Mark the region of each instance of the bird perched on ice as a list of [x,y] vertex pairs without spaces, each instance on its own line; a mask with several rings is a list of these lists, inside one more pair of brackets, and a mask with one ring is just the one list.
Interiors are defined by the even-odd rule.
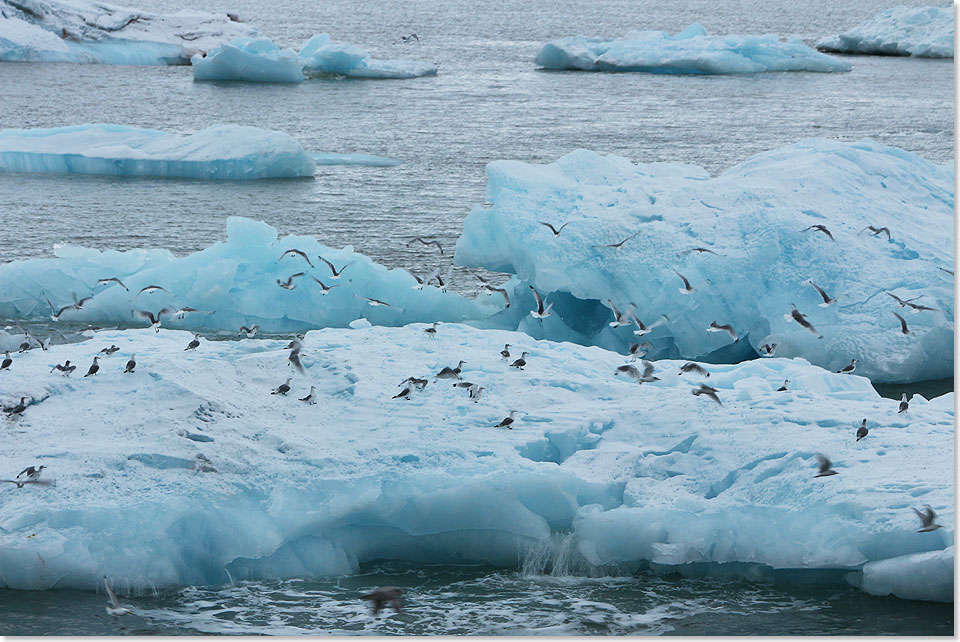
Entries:
[[811,280],[807,280],[807,283],[815,289],[821,297],[823,302],[818,306],[823,307],[827,307],[831,305],[836,302],[836,299],[831,297],[821,288],[817,285]]
[[816,456],[819,466],[819,473],[814,477],[822,477],[836,475],[839,473],[832,469],[832,462],[825,456],[817,452]]
[[500,423],[493,427],[505,427],[512,430],[512,425],[515,420],[514,418],[518,411],[514,410],[511,410],[508,417],[504,418]]
[[709,332],[725,332],[733,339],[735,343],[739,343],[739,338],[736,332],[731,325],[727,324],[722,325],[717,323],[717,321],[712,321],[706,330]]
[[100,367],[98,362],[100,357],[94,355],[93,359],[93,363],[89,367],[87,373],[83,376],[86,377],[96,375]]
[[437,327],[439,324],[439,322],[433,322],[432,326],[424,329],[425,333],[432,337],[435,337],[437,333]]
[[12,418],[13,416],[20,415],[25,411],[29,404],[25,404],[26,397],[21,397],[19,403],[12,407],[4,408],[4,412],[10,417]]
[[482,395],[486,388],[475,384],[468,388],[469,395],[470,399],[476,403],[481,399]]
[[24,476],[26,480],[33,481],[40,479],[42,472],[46,467],[44,464],[39,466],[30,466],[26,468],[17,475],[15,479],[19,479]]
[[789,379],[785,379],[781,387],[777,389],[777,392],[781,392],[789,390],[788,389],[788,385],[790,381]]
[[909,403],[907,399],[907,394],[902,392],[902,396],[900,401],[899,406],[898,414],[905,412],[909,409]]
[[851,361],[851,363],[837,371],[839,373],[848,374],[854,372],[858,359],[854,358]]
[[702,395],[706,396],[722,406],[723,405],[717,393],[717,389],[714,388],[705,384],[700,384],[698,387],[691,390],[693,395],[698,397]]
[[306,397],[298,399],[301,401],[306,403],[310,405],[314,405],[317,403],[315,393],[315,386],[311,386],[309,394]]
[[9,351],[5,351],[5,356],[0,365],[0,370],[4,370],[9,369],[12,364],[12,359],[10,355]]
[[823,339],[823,335],[819,333],[813,325],[807,320],[806,315],[800,313],[794,304],[791,304],[792,308],[790,313],[784,315],[784,319],[788,322],[793,321],[813,334],[819,339]]
[[66,360],[63,365],[58,364],[50,371],[52,372],[55,370],[60,371],[63,376],[68,376],[76,370],[76,366],[71,364],[70,360]]
[[509,348],[512,346],[509,344],[505,344],[504,348],[500,353],[501,359],[506,360],[510,359],[511,354],[510,356]]
[[186,351],[191,350],[195,350],[200,345],[199,336],[195,334],[193,340],[190,341],[188,345],[184,350]]
[[922,528],[916,532],[931,532],[943,527],[940,525],[935,523],[936,514],[930,505],[925,505],[925,511],[922,512],[914,507],[912,509],[922,522]]
[[522,370],[527,363],[526,361],[526,357],[528,353],[525,351],[521,353],[521,357],[515,360],[510,366]]
[[530,312],[531,316],[541,320],[550,316],[553,303],[551,303],[544,308],[544,301],[539,292],[535,289],[533,285],[529,286],[533,293],[537,304],[537,309]]
[[106,574],[103,578],[106,591],[110,601],[106,609],[107,614],[113,616],[121,616],[133,613],[129,608],[121,606],[109,583]]
[[273,395],[281,395],[285,396],[291,389],[290,384],[292,378],[288,377],[284,383],[279,386],[270,393]]
[[18,352],[23,353],[29,351],[31,347],[31,339],[30,335],[26,334],[24,336],[24,341],[20,344]]
[[361,596],[361,599],[371,601],[374,616],[378,615],[385,604],[388,604],[396,613],[400,613],[403,607],[402,596],[402,590],[396,587],[388,586],[378,588],[371,592]]
[[125,365],[124,373],[133,373],[136,366],[135,354],[132,354]]
[[800,231],[804,232],[812,230],[821,232],[828,236],[833,242],[835,239],[830,231],[824,225],[816,224],[818,225],[813,225]]
[[860,440],[868,435],[869,431],[866,426],[868,421],[864,418],[860,426],[857,431],[856,436],[856,441],[859,442]]

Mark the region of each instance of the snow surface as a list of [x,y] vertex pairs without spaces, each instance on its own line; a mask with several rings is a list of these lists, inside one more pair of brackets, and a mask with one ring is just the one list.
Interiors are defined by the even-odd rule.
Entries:
[[316,163],[296,140],[281,132],[237,125],[215,125],[190,135],[184,135],[112,124],[88,124],[67,127],[44,129],[0,129],[0,171],[44,173],[171,177],[234,180],[313,176]]
[[[879,397],[865,378],[827,373],[798,359],[768,359],[707,368],[724,406],[690,393],[700,377],[679,374],[679,361],[659,361],[654,372],[661,380],[642,385],[613,374],[625,357],[599,348],[535,340],[523,334],[442,323],[433,338],[418,324],[397,328],[327,329],[306,334],[300,375],[287,365],[286,340],[209,341],[186,353],[190,333],[162,330],[101,331],[93,340],[15,355],[13,367],[0,375],[0,399],[7,405],[25,395],[35,400],[20,418],[6,421],[0,467],[12,476],[27,466],[43,464],[56,487],[0,487],[0,588],[93,588],[105,573],[122,589],[357,572],[358,563],[378,559],[436,562],[487,562],[511,567],[561,533],[570,533],[578,555],[599,572],[628,571],[645,562],[682,571],[707,563],[780,573],[826,568],[824,580],[860,582],[863,565],[947,548],[953,539],[953,409],[914,397],[908,415],[897,415],[897,401]],[[433,374],[464,359],[463,379],[487,387],[479,402]],[[931,503],[945,529],[922,534],[911,507]],[[431,383],[411,400],[391,399],[406,376],[430,377]],[[528,353],[525,371],[512,369],[498,357],[504,343]],[[120,349],[90,378],[79,377],[100,349],[115,343]],[[817,479],[816,452],[827,453],[839,474]],[[70,379],[49,370],[67,358],[80,366]],[[493,428],[510,410],[520,410],[512,430]],[[294,379],[288,397],[269,393],[289,376]],[[872,431],[857,443],[856,428],[865,416]],[[121,373],[130,353],[136,353],[136,373]],[[315,386],[318,405],[297,401]],[[774,392],[785,378],[793,382],[789,393]]]
[[912,554],[868,563],[863,567],[863,591],[880,596],[891,595],[907,599],[947,602],[954,602],[954,547],[950,546],[943,550]]
[[815,46],[822,51],[861,54],[892,55],[942,58],[954,58],[954,10],[952,6],[940,7],[910,7],[898,6],[879,13],[845,33],[819,40]]
[[731,35],[725,36],[709,36],[702,25],[695,23],[673,36],[661,31],[630,31],[624,38],[608,40],[578,36],[553,40],[544,45],[535,59],[536,64],[547,69],[569,69],[589,71],[612,71],[681,74],[727,74],[784,71],[842,72],[851,70],[849,62],[817,52],[795,37],[783,40],[774,35],[754,36]]
[[355,45],[332,42],[329,34],[318,34],[306,41],[298,54],[291,49],[283,49],[268,39],[242,39],[223,45],[205,56],[197,54],[192,60],[195,80],[218,80],[268,82],[301,82],[306,76],[337,75],[352,77],[394,79],[411,78],[436,74],[437,67],[429,63],[406,60],[374,60],[368,52]]
[[[953,270],[953,167],[936,166],[911,153],[867,140],[852,144],[812,138],[778,150],[759,154],[713,177],[699,167],[675,163],[632,163],[625,158],[578,150],[546,166],[501,160],[487,166],[489,208],[479,206],[465,219],[454,262],[517,275],[505,286],[513,292],[512,305],[487,321],[490,325],[517,328],[537,337],[599,345],[623,352],[636,337],[631,326],[612,329],[608,299],[622,311],[634,302],[639,319],[649,326],[667,314],[668,320],[642,338],[653,343],[652,356],[731,362],[753,357],[764,344],[777,343],[776,356],[799,356],[834,371],[858,358],[857,372],[878,381],[919,381],[953,376],[953,277],[943,270]],[[540,321],[527,314],[534,304],[530,283],[554,305],[552,316]],[[794,303],[823,338],[784,318]],[[712,321],[732,325],[741,340],[706,330]],[[916,313],[899,306],[888,293],[935,309]],[[806,280],[810,279],[838,301],[828,307]],[[890,228],[892,239],[863,231],[868,225]],[[685,276],[697,291],[685,295],[675,270]],[[570,225],[557,238],[541,222]],[[801,231],[814,224],[826,224],[836,241],[815,230]],[[895,312],[904,316],[913,335],[902,335]],[[618,242],[633,235],[619,250],[600,246]],[[700,246],[717,254],[689,252]]]
[[0,61],[62,62],[148,65],[187,64],[192,56],[234,39],[257,36],[256,28],[231,19],[228,15],[183,11],[172,14],[160,14],[88,0],[0,0]]
[[[344,327],[357,318],[366,318],[379,325],[400,325],[416,321],[457,321],[488,316],[497,309],[492,303],[473,301],[430,285],[418,290],[415,278],[403,269],[390,270],[348,247],[332,250],[311,237],[290,235],[278,240],[277,230],[262,222],[236,217],[227,218],[227,240],[179,258],[167,250],[134,249],[122,252],[63,246],[54,250],[58,258],[21,260],[0,265],[0,316],[13,319],[41,319],[52,314],[45,298],[58,308],[73,303],[73,295],[94,297],[80,309],[67,311],[61,319],[100,324],[142,325],[148,322],[133,317],[133,310],[156,312],[167,305],[177,310],[187,306],[201,311],[187,314],[181,319],[166,315],[161,323],[178,328],[236,333],[241,326],[259,325],[262,332],[290,332],[330,326]],[[291,291],[280,287],[277,282],[303,271]],[[118,277],[130,291],[115,283],[97,286],[98,279]],[[372,306],[360,296],[378,299],[396,307]],[[332,262],[342,276],[336,280],[320,256]],[[313,267],[297,254],[281,255],[294,247],[306,253]],[[147,285],[158,285],[168,290],[137,293]],[[313,275],[327,286],[336,286],[325,296]]]

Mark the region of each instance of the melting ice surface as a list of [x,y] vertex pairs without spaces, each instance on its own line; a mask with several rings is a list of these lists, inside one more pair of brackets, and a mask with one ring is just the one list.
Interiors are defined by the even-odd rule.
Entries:
[[[275,229],[263,223],[232,216],[227,222],[227,240],[190,255],[177,257],[167,250],[100,251],[72,246],[56,248],[57,258],[16,261],[0,266],[0,316],[19,319],[44,317],[52,313],[46,299],[58,308],[72,303],[74,293],[79,297],[94,296],[79,309],[66,312],[61,319],[99,323],[146,324],[132,315],[135,309],[155,313],[166,306],[176,310],[189,306],[199,311],[182,316],[165,315],[161,323],[175,327],[203,330],[228,330],[234,333],[242,326],[259,325],[263,332],[290,332],[330,326],[344,327],[360,317],[380,325],[400,325],[415,321],[456,321],[486,317],[497,310],[491,302],[477,302],[432,286],[419,287],[413,275],[402,269],[389,270],[347,247],[333,250],[306,236],[288,236],[279,240]],[[115,283],[97,286],[98,279],[117,277],[129,291]],[[165,289],[137,294],[143,287],[157,284]],[[386,302],[389,306],[372,306],[364,297]],[[306,259],[294,253],[283,255],[292,248],[308,254]],[[277,281],[289,281],[293,289],[281,288]],[[320,259],[331,261],[339,276]],[[332,288],[325,295],[322,287]]]
[[256,28],[237,21],[228,15],[183,11],[172,14],[160,14],[93,1],[81,0],[0,0],[0,61],[64,62],[149,65],[187,64],[192,55],[207,51],[224,42],[238,38],[258,35]]
[[[915,599],[952,600],[953,476],[953,394],[929,401],[915,395],[907,414],[897,414],[897,402],[877,396],[866,378],[828,373],[799,359],[769,359],[709,367],[710,378],[680,373],[677,360],[656,363],[657,381],[641,385],[615,374],[625,357],[599,348],[535,340],[521,333],[442,323],[433,338],[418,324],[397,328],[326,329],[305,335],[301,375],[287,364],[286,340],[201,341],[196,351],[183,351],[192,335],[173,330],[104,331],[89,341],[16,355],[10,371],[0,378],[0,400],[7,405],[25,395],[32,402],[22,416],[8,421],[0,468],[10,474],[41,463],[57,487],[0,488],[0,588],[94,588],[105,573],[124,589],[353,573],[362,563],[378,559],[438,563],[482,562],[509,567],[542,547],[545,563],[627,571],[644,566],[694,573],[706,566],[753,578],[800,573],[817,582],[844,582]],[[487,388],[478,403],[435,373],[463,359],[462,378]],[[932,504],[944,529],[922,534],[911,506]],[[392,399],[406,376],[427,377],[431,382],[411,399]],[[120,348],[91,378],[79,377],[97,352],[114,343]],[[524,371],[509,367],[498,355],[504,344],[528,353]],[[816,452],[827,453],[839,474],[816,479]],[[703,380],[716,388],[723,406],[690,391]],[[49,371],[67,358],[81,367],[70,379]],[[493,428],[511,410],[521,411],[511,429]],[[270,391],[291,376],[290,395],[270,395]],[[857,443],[854,432],[865,417],[871,434]],[[121,373],[130,354],[136,354],[136,372]],[[560,550],[550,548],[559,533],[568,533]],[[319,403],[303,403],[312,386]],[[791,381],[789,392],[775,392],[785,378]]]
[[[834,371],[858,358],[857,372],[878,381],[917,381],[951,376],[953,369],[953,229],[953,172],[950,166],[936,166],[911,153],[865,140],[854,144],[814,139],[752,157],[714,177],[698,167],[676,163],[632,163],[624,158],[579,150],[545,166],[500,160],[487,166],[489,208],[477,207],[467,218],[454,257],[458,264],[511,273],[512,305],[488,322],[518,328],[538,337],[595,344],[625,352],[636,326],[611,328],[611,302],[622,312],[635,303],[637,317],[647,325],[662,323],[641,339],[652,343],[651,357],[685,357],[728,362],[755,356],[765,344],[777,344],[776,356],[799,356]],[[527,314],[535,302],[527,284],[533,284],[554,306],[552,316],[540,321]],[[786,318],[794,303],[817,334]],[[731,325],[739,338],[706,330],[713,322]],[[921,311],[899,305],[891,295],[934,309]],[[811,280],[837,302],[828,305],[807,280]],[[556,237],[542,222],[569,225]],[[872,233],[867,227],[888,228],[892,237]],[[904,335],[895,313],[905,318],[910,334]],[[695,291],[686,293],[679,271]],[[823,224],[832,235],[809,228]],[[604,247],[628,239],[619,249]]]
[[757,36],[709,36],[702,25],[695,23],[673,36],[661,31],[630,31],[624,38],[609,40],[576,36],[550,41],[539,52],[535,61],[537,65],[549,69],[572,69],[590,71],[625,71],[682,74],[725,74],[785,71],[844,72],[852,68],[846,61],[819,53],[795,37],[784,41],[773,35]]
[[822,39],[816,43],[816,47],[824,51],[860,54],[895,55],[940,58],[954,58],[954,15],[952,6],[940,7],[910,7],[898,6],[881,12],[843,34]]
[[301,82],[307,76],[330,74],[352,77],[375,78],[410,78],[437,74],[437,67],[429,63],[407,60],[380,60],[372,58],[368,52],[354,45],[331,42],[329,34],[319,34],[306,41],[298,53],[291,49],[282,49],[269,39],[259,38],[239,39],[221,46],[206,55],[197,54],[192,61],[195,80],[228,80],[262,82]]

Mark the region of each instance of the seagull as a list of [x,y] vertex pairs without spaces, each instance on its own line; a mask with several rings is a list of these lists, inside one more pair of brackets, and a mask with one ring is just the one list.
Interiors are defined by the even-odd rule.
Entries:
[[31,346],[30,340],[33,338],[26,334],[24,336],[24,341],[20,344],[18,352],[21,353],[27,352]]
[[633,360],[645,356],[649,351],[653,349],[653,345],[646,341],[631,343],[628,350]]
[[94,355],[93,359],[93,363],[89,367],[87,373],[83,376],[86,377],[91,376],[97,374],[99,369],[99,365],[98,363],[99,357]]
[[100,285],[108,283],[113,282],[117,283],[127,291],[130,289],[118,278],[114,277],[99,279],[95,285]]
[[293,281],[297,278],[302,276],[306,273],[301,272],[300,273],[296,273],[290,276],[285,282],[278,279],[276,281],[279,286],[285,289],[290,290],[294,289],[296,285]]
[[678,256],[684,256],[689,254],[695,252],[699,255],[704,253],[708,253],[713,254],[719,256],[716,252],[710,249],[701,247],[698,247],[690,249],[678,253]]
[[792,304],[792,309],[790,313],[784,315],[784,319],[788,322],[795,321],[802,327],[806,329],[817,337],[818,339],[822,339],[823,337],[809,321],[807,321],[806,315],[800,313],[794,304]]
[[937,309],[930,307],[912,303],[907,300],[906,305],[911,308],[911,313],[917,314],[923,311],[937,311]]
[[460,381],[451,385],[456,388],[468,389],[476,384],[470,382],[464,381]]
[[[45,297],[45,300],[50,308],[52,313],[50,318],[54,321],[58,321],[61,315],[67,311],[75,309],[80,309],[79,301],[58,309],[53,306],[49,299]],[[83,300],[85,301],[89,299],[88,298]]]
[[848,374],[854,372],[858,359],[854,358],[851,361],[851,363],[835,372],[839,373]]
[[103,578],[106,591],[110,600],[110,605],[106,607],[107,614],[113,616],[121,616],[133,613],[129,608],[121,606],[108,581],[107,577],[104,574]]
[[17,488],[22,489],[25,485],[29,484],[33,484],[43,486],[56,486],[56,480],[21,480],[23,481],[16,480],[4,479],[0,479],[0,482],[7,482],[15,484]]
[[829,476],[838,474],[838,472],[832,469],[832,463],[824,454],[816,453],[816,457],[819,464],[819,471],[815,478]]
[[419,38],[417,34],[413,33],[408,36],[401,36],[401,41],[404,43],[409,43],[415,40],[415,41],[419,42]]
[[549,316],[550,316],[553,303],[550,303],[545,309],[544,302],[541,296],[534,287],[533,285],[528,286],[533,292],[537,305],[537,310],[531,310],[530,315],[541,320]]
[[637,328],[633,333],[638,336],[642,336],[652,331],[653,329],[669,320],[667,316],[665,315],[649,326],[644,325],[635,314],[632,317],[633,321]]
[[15,406],[4,408],[4,412],[6,412],[11,418],[15,415],[21,415],[25,411],[28,406],[25,402],[26,397],[21,397],[20,402]]
[[905,300],[889,292],[885,292],[891,297],[902,307],[906,307],[909,303],[923,297],[922,295],[909,299]]
[[51,373],[56,370],[61,372],[65,376],[69,376],[77,367],[71,365],[70,360],[66,360],[64,364],[57,364],[51,369]]
[[835,241],[835,240],[831,232],[823,225],[813,225],[800,231],[803,232],[813,230],[822,232],[828,236],[831,240]]
[[10,355],[9,351],[5,351],[5,356],[3,360],[0,364],[0,370],[4,370],[9,369],[12,364],[12,359]]
[[212,314],[212,311],[203,311],[187,306],[174,311],[172,314],[178,319],[182,320],[186,314],[191,313],[195,313]]
[[481,399],[482,395],[486,388],[475,384],[468,389],[470,398],[476,403]]
[[392,397],[392,399],[400,398],[404,398],[408,400],[410,399],[410,393],[414,390],[414,386],[411,384],[407,384],[400,392]]
[[679,375],[686,373],[695,373],[705,377],[710,377],[710,373],[704,368],[698,364],[693,362],[687,362],[680,367]]
[[683,294],[688,295],[696,291],[697,288],[692,287],[688,279],[683,275],[677,271],[673,270],[677,276],[681,279],[683,283],[683,287],[678,290]]
[[436,375],[435,379],[454,379],[461,380],[462,378],[460,375],[462,370],[462,366],[467,362],[461,360],[455,368],[445,367]]
[[414,377],[409,377],[398,385],[403,385],[409,383],[415,386],[417,389],[422,390],[425,388],[428,383],[427,379],[418,378]]
[[806,282],[813,287],[817,291],[821,297],[823,301],[819,306],[822,307],[827,307],[831,305],[836,302],[836,299],[832,298],[821,288],[815,284],[811,279]]
[[506,360],[510,358],[510,354],[509,349],[511,347],[510,344],[505,344],[504,348],[505,349],[501,350],[500,355],[503,360]]
[[339,279],[346,268],[353,264],[353,261],[346,264],[338,271],[331,262],[318,255],[318,258],[326,264],[330,269],[332,274],[331,278],[335,279]]
[[142,294],[146,292],[151,292],[159,290],[169,293],[169,291],[162,287],[157,285],[150,285],[141,289],[138,293],[135,298]]
[[443,249],[439,241],[435,240],[431,240],[427,241],[420,237],[416,237],[407,242],[406,246],[408,247],[415,242],[419,242],[423,245],[428,246],[432,245],[437,247],[441,254],[441,255],[445,255]]
[[491,292],[495,292],[499,293],[504,297],[505,303],[505,308],[510,308],[510,303],[509,296],[506,290],[502,288],[498,288],[488,284],[484,284],[483,288]]
[[868,435],[869,431],[866,426],[868,421],[864,418],[860,426],[857,431],[856,436],[856,441],[859,442],[860,440]]
[[185,349],[185,351],[191,350],[195,350],[200,344],[199,335],[194,334],[194,338],[188,345]]
[[621,250],[623,245],[628,241],[634,238],[640,234],[640,231],[637,232],[629,236],[621,241],[617,243],[604,245],[596,245],[593,247],[600,247],[611,248],[617,250]]
[[287,249],[281,256],[277,261],[278,262],[287,255],[292,254],[301,256],[307,262],[310,267],[314,267],[307,254],[300,250],[296,249]]
[[217,469],[212,464],[211,460],[202,453],[198,453],[194,459],[194,471],[206,473],[209,472],[217,472]]
[[717,394],[718,390],[705,384],[701,384],[696,388],[692,389],[691,393],[695,396],[705,395],[720,405],[723,405]]
[[170,307],[165,307],[158,311],[155,315],[149,311],[137,310],[134,311],[134,316],[140,318],[150,321],[151,325],[150,327],[154,329],[158,334],[161,324],[161,317],[164,315],[168,315],[173,313],[174,309]]
[[131,355],[125,366],[124,373],[133,373],[136,366],[135,354],[131,354]]
[[891,238],[891,234],[889,228],[885,227],[877,227],[869,225],[862,230],[857,234],[861,234],[865,231],[869,229],[874,236],[878,236],[882,233],[886,234],[888,240],[892,239]]
[[909,403],[907,399],[907,394],[902,392],[902,396],[900,401],[899,406],[898,414],[905,412],[909,409]]
[[512,424],[514,423],[515,419],[514,420],[515,414],[519,411],[511,410],[508,417],[504,418],[501,422],[493,427],[505,427],[512,430]]
[[785,379],[783,384],[779,389],[778,387],[777,392],[781,392],[789,390],[788,389],[788,385],[790,381],[789,379]]
[[901,326],[900,333],[904,335],[914,335],[915,333],[909,330],[906,322],[904,318],[895,312],[892,312],[893,315],[896,316],[899,321]]
[[426,332],[430,337],[435,337],[437,333],[437,327],[440,322],[433,322],[432,326],[424,329],[425,334]]
[[642,374],[635,366],[629,365],[621,365],[617,369],[614,375],[625,374],[632,378],[639,383],[647,383],[660,380],[659,378],[653,376],[654,366],[652,362],[645,360],[641,360],[643,370]]
[[289,392],[291,388],[290,383],[292,378],[288,377],[284,383],[279,386],[270,393],[273,395],[285,395]]
[[311,278],[320,285],[322,292],[324,296],[329,293],[332,289],[336,287],[340,287],[340,284],[335,285],[327,286],[321,281],[317,278],[311,274]]
[[773,357],[776,350],[778,344],[773,343],[771,344],[763,344],[760,349],[761,356],[766,357]]
[[310,405],[316,405],[315,390],[315,386],[311,386],[309,394],[305,397],[300,399],[300,401],[308,403]]
[[561,225],[560,228],[555,228],[552,224],[545,222],[540,222],[541,225],[548,227],[555,237],[559,237],[559,236],[562,231],[570,222],[566,222]]
[[400,613],[403,605],[402,598],[402,591],[398,588],[389,586],[387,587],[380,587],[369,593],[361,596],[361,599],[372,601],[373,613],[374,616],[378,615],[384,605],[388,604],[393,608],[395,612]]
[[375,307],[382,306],[394,309],[403,314],[404,309],[390,304],[378,299],[366,297],[358,296],[357,294],[357,298],[366,300],[371,307]]
[[916,532],[931,532],[943,527],[940,525],[935,523],[936,514],[930,505],[925,505],[926,510],[922,512],[914,507],[912,509],[920,519],[922,523],[922,528]]
[[636,306],[632,303],[629,304],[626,310],[622,313],[619,311],[611,299],[606,299],[611,308],[614,315],[614,320],[608,324],[612,328],[616,328],[630,325],[631,321],[629,317],[633,315]]
[[120,350],[118,349],[120,348],[113,344],[109,347],[107,347],[100,350],[99,353],[109,356]]
[[40,467],[29,466],[19,473],[15,478],[19,480],[21,476],[26,475],[26,480],[32,481],[36,481],[41,477],[42,471],[47,466],[43,465],[38,466]]
[[719,325],[714,319],[706,330],[709,332],[726,332],[733,339],[735,343],[739,342],[739,338],[736,332],[730,324]]
[[516,360],[509,366],[517,368],[521,371],[527,363],[525,359],[528,353],[523,351],[521,357]]
[[303,375],[305,372],[300,360],[300,353],[304,345],[297,339],[294,339],[289,346],[291,350],[288,359],[289,364],[294,366]]
[[244,325],[239,329],[238,334],[245,334],[247,338],[251,338],[255,336],[259,331],[260,327],[258,324],[251,327]]

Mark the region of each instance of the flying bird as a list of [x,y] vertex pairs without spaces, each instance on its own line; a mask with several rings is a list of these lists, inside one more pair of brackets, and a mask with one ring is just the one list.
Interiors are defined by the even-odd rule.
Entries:
[[822,339],[823,335],[819,333],[816,329],[807,319],[806,315],[800,313],[794,304],[791,304],[792,308],[790,313],[784,315],[784,318],[787,322],[794,321],[803,328],[807,329],[810,333],[815,335],[818,339]]
[[377,307],[382,306],[394,309],[401,313],[405,310],[402,308],[390,304],[378,299],[366,297],[358,296],[358,298],[362,299],[367,301],[369,305],[373,307]]
[[707,396],[721,406],[723,405],[717,394],[718,390],[705,384],[700,384],[698,387],[691,390],[693,395],[698,397],[702,395]]
[[287,249],[281,256],[277,261],[278,262],[286,256],[291,254],[301,256],[307,262],[310,267],[314,267],[311,261],[305,252],[297,249]]
[[111,277],[109,278],[99,279],[95,285],[100,285],[113,282],[117,283],[127,291],[129,291],[129,289],[119,278],[115,277]]
[[813,287],[818,293],[821,297],[823,301],[819,306],[822,307],[827,307],[831,305],[837,301],[831,297],[821,288],[817,285],[811,280],[808,280],[807,283]]
[[415,242],[419,242],[423,245],[428,246],[436,246],[442,255],[444,255],[443,249],[439,241],[435,240],[425,240],[420,237],[415,237],[406,243],[408,247]]
[[570,222],[566,222],[561,225],[560,228],[555,228],[552,224],[545,222],[540,222],[541,225],[548,227],[555,237],[559,237],[559,236],[562,231]]
[[543,299],[532,284],[529,286],[533,293],[537,304],[537,309],[530,312],[531,316],[541,320],[550,316],[553,303],[551,303],[545,307]]
[[505,308],[510,308],[510,302],[508,294],[506,290],[502,288],[498,288],[488,284],[484,284],[483,288],[491,292],[495,292],[500,293],[503,297],[505,301]]
[[157,285],[150,285],[141,289],[138,293],[135,298],[144,293],[148,292],[152,292],[160,290],[169,293],[169,291],[162,287]]
[[461,375],[462,367],[466,362],[461,360],[455,368],[445,367],[436,375],[435,379],[455,379],[460,380],[462,379]]
[[172,314],[175,310],[170,307],[165,307],[158,311],[155,315],[149,311],[139,310],[134,310],[134,316],[140,318],[150,321],[150,327],[154,329],[158,334],[160,328],[162,316]]
[[238,334],[245,334],[247,338],[251,338],[255,336],[259,331],[260,327],[258,324],[251,327],[244,325],[239,329]]
[[693,373],[698,374],[705,377],[710,377],[710,373],[704,368],[698,364],[693,362],[687,362],[680,367],[679,375],[683,375],[685,373]]
[[353,264],[353,261],[347,263],[338,271],[331,262],[325,259],[321,256],[317,257],[328,266],[332,274],[331,279],[339,279],[346,268]]
[[621,250],[623,245],[628,241],[634,238],[640,234],[640,231],[637,232],[629,236],[618,243],[602,245],[596,245],[593,247],[598,247],[611,248],[617,250]]
[[111,344],[111,346],[104,348],[99,351],[102,354],[109,356],[120,350],[115,344]]
[[302,374],[306,373],[300,361],[300,355],[303,345],[298,339],[294,339],[290,344],[291,353],[288,356],[288,363],[293,366]]
[[16,476],[18,480],[25,475],[27,480],[34,481],[38,480],[42,476],[42,471],[47,467],[44,465],[37,466],[39,467],[31,466],[27,467]]
[[829,237],[833,242],[835,239],[830,231],[824,225],[816,224],[818,225],[813,225],[800,231],[804,232],[811,230],[818,231],[823,233]]
[[648,326],[646,325],[634,314],[632,317],[633,321],[637,328],[633,333],[638,336],[642,336],[652,331],[653,329],[669,320],[666,315],[662,315],[660,319]]
[[832,462],[824,455],[816,452],[816,456],[819,466],[819,471],[815,478],[836,475],[839,473],[832,469]]
[[332,289],[336,287],[340,287],[339,284],[328,286],[326,285],[319,279],[312,275],[311,274],[311,279],[312,279],[321,286],[322,294],[324,296],[329,293]]
[[912,335],[916,334],[910,331],[904,318],[896,312],[891,313],[899,320],[901,328],[899,332],[903,335]]
[[761,356],[766,357],[770,357],[774,356],[778,343],[766,344],[765,342],[760,348],[760,352]]
[[623,326],[628,326],[632,323],[630,318],[634,313],[636,306],[632,303],[629,304],[625,311],[621,313],[610,298],[606,300],[611,308],[614,315],[614,320],[608,324],[612,328],[617,328]]
[[713,254],[719,256],[716,252],[708,248],[700,247],[695,247],[678,253],[678,256],[684,256],[695,252],[699,255],[704,253],[708,253]]
[[733,339],[735,343],[739,343],[739,338],[736,332],[731,325],[727,324],[722,325],[717,323],[717,321],[712,321],[706,330],[709,332],[725,332]]
[[878,236],[882,233],[886,234],[888,240],[892,239],[890,231],[888,227],[877,227],[869,225],[862,230],[857,234],[861,234],[865,231],[870,230],[873,236]]
[[107,614],[113,616],[121,616],[133,613],[129,608],[121,606],[108,581],[107,577],[104,574],[103,578],[106,591],[110,600],[110,602],[106,609]]
[[931,532],[943,527],[940,525],[935,523],[936,514],[930,505],[925,505],[925,511],[922,512],[914,507],[912,509],[922,522],[922,528],[916,532]]
[[385,604],[388,604],[395,612],[400,613],[403,606],[401,589],[389,586],[387,587],[380,587],[369,593],[361,596],[361,599],[371,601],[374,616],[378,615]]
[[285,289],[290,290],[294,289],[296,285],[293,280],[304,275],[304,272],[292,274],[285,282],[278,279],[276,281],[279,286]]
[[697,288],[692,287],[689,281],[686,277],[676,270],[673,270],[677,276],[681,279],[683,283],[683,287],[678,290],[683,294],[688,295],[696,291]]

